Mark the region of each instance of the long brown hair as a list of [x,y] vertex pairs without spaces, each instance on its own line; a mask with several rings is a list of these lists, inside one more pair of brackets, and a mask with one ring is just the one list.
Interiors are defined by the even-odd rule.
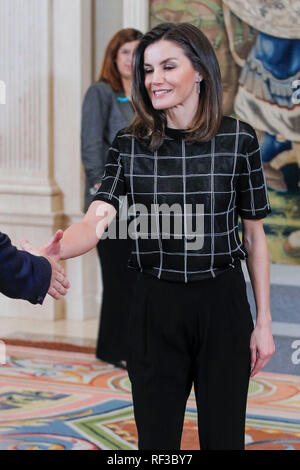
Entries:
[[201,84],[201,91],[199,99],[198,111],[188,131],[187,142],[202,142],[210,140],[217,132],[222,118],[222,89],[220,69],[213,47],[205,35],[196,27],[188,23],[162,23],[144,35],[135,51],[135,55],[132,88],[132,101],[135,111],[135,115],[128,129],[132,134],[138,138],[150,137],[150,149],[155,150],[162,144],[166,125],[166,117],[164,111],[154,109],[144,83],[145,78],[144,67],[144,52],[149,45],[162,39],[171,41],[180,46],[191,62],[194,69],[200,72],[203,77]]
[[117,55],[119,50],[125,43],[141,39],[143,35],[140,31],[132,28],[126,28],[117,32],[111,39],[108,44],[106,48],[99,75],[98,80],[108,82],[114,91],[124,91],[120,74],[117,67],[116,62]]

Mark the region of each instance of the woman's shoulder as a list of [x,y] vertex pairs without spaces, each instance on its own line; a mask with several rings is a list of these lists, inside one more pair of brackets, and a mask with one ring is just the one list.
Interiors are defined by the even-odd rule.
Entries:
[[133,135],[128,127],[126,127],[119,130],[116,135],[116,138],[120,143],[122,146],[122,143],[130,142],[131,144],[133,137],[134,139],[134,135]]
[[107,83],[103,81],[99,81],[92,83],[89,87],[86,93],[86,97],[93,97],[98,96],[102,98],[106,98],[105,97],[109,98],[113,96],[113,91],[110,85]]
[[255,131],[253,127],[248,123],[237,118],[230,116],[225,116],[225,114],[222,118],[221,124],[218,132],[231,133],[229,134],[235,133],[249,135],[249,137],[254,137],[255,135]]
[[117,132],[115,139],[117,143],[119,150],[122,152],[130,154],[134,151],[134,153],[148,153],[149,149],[149,143],[150,139],[149,137],[141,138],[136,137],[131,130],[130,127],[125,127]]

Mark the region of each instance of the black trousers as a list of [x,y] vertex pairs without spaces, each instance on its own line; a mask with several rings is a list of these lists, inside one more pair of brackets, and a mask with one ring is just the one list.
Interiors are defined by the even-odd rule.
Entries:
[[104,361],[114,363],[123,360],[127,360],[127,338],[126,334],[128,326],[129,311],[133,288],[136,278],[137,273],[133,270],[128,268],[128,261],[131,251],[131,239],[101,239],[97,245],[97,250],[100,262],[100,266],[102,274],[103,292],[100,316],[99,330],[98,334],[96,350],[96,357]]
[[251,334],[254,326],[247,297],[244,277],[241,267],[226,272],[215,278],[185,284],[160,280],[139,272],[135,288],[129,317],[128,338],[129,352],[127,366],[132,388],[134,414],[138,432],[138,448],[152,450],[179,450],[180,446],[186,403],[193,383],[195,392],[198,415],[198,431],[201,450],[244,450],[245,420],[246,406],[251,364],[251,358],[249,346]]

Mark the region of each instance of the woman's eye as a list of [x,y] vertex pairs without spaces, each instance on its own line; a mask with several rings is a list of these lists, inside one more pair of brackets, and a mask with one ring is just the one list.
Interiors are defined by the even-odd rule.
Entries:
[[[164,70],[171,70],[175,68],[174,66],[166,66],[165,65]],[[154,71],[151,69],[144,69],[144,73],[147,74],[151,73]]]

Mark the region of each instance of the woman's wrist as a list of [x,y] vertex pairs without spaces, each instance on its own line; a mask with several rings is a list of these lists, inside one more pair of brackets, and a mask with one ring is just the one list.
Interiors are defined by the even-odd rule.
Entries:
[[262,327],[267,327],[271,325],[272,321],[271,315],[270,311],[268,312],[257,312],[256,321],[256,325]]

